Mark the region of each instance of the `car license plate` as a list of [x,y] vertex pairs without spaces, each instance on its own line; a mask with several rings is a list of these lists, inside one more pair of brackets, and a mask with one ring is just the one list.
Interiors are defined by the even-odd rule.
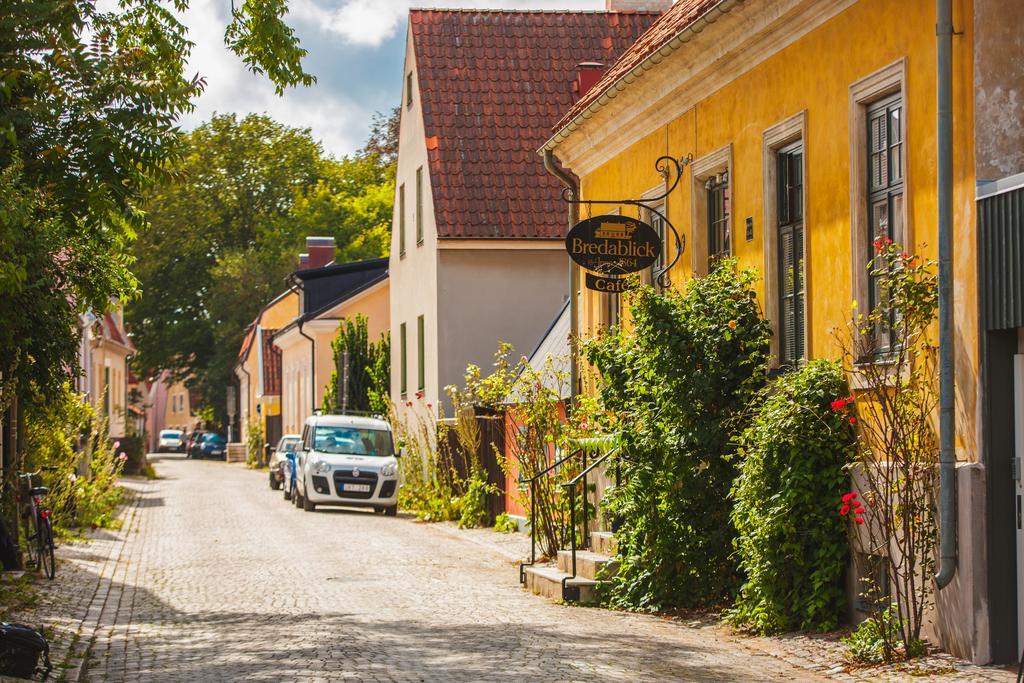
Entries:
[[222,455],[224,451],[220,450],[214,450],[210,453],[212,453],[212,455]]
[[362,484],[344,483],[343,486],[343,490],[347,492],[362,492],[366,493],[370,492],[371,488],[369,484]]

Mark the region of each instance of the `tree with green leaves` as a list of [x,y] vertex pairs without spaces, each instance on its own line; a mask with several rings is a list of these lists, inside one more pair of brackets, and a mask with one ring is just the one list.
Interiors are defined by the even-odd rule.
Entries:
[[[171,6],[151,0],[123,0],[104,12],[91,0],[24,0],[0,5],[0,296],[0,371],[3,381],[0,407],[16,394],[42,401],[57,391],[75,362],[78,340],[77,314],[108,308],[113,298],[130,299],[138,291],[127,252],[136,234],[147,226],[141,203],[148,188],[168,178],[179,153],[177,120],[191,109],[205,84],[200,75],[185,73],[191,46],[187,27],[176,18],[188,8],[187,0],[176,0]],[[285,87],[315,82],[302,68],[303,49],[284,19],[286,0],[244,2],[234,11],[224,39],[255,73],[266,74],[281,93]]]
[[343,409],[353,412],[369,412],[383,415],[388,412],[390,373],[390,345],[388,333],[383,333],[377,343],[370,342],[367,317],[358,314],[355,319],[342,320],[337,337],[332,342],[333,368],[331,378],[326,388],[323,404],[328,412],[339,412]]
[[382,162],[378,155],[366,153],[337,160],[325,156],[308,129],[291,128],[262,115],[220,115],[195,130],[186,137],[184,156],[174,165],[175,177],[149,192],[145,206],[152,227],[135,243],[136,270],[144,295],[126,310],[138,351],[137,366],[145,375],[166,369],[198,389],[204,404],[213,409],[216,422],[225,422],[224,390],[233,380],[233,369],[245,329],[264,305],[286,289],[285,278],[294,269],[306,235],[335,236],[338,262],[380,257],[388,252],[394,167]]

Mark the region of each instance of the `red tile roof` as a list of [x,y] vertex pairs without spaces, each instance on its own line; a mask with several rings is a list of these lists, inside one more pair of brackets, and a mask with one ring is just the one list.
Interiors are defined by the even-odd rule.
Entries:
[[251,349],[252,344],[256,327],[255,323],[251,323],[246,329],[245,334],[239,352],[237,359],[237,363],[242,363],[246,360]]
[[112,313],[108,312],[103,314],[102,321],[106,337],[134,351],[136,348],[130,338],[122,331]]
[[571,86],[576,74],[576,65],[589,60],[611,65],[660,15],[652,12],[611,12],[424,10],[410,10],[410,29],[415,51],[419,100],[422,104],[436,223],[440,238],[559,238],[564,236],[566,212],[559,181],[547,174],[536,152],[549,136],[550,128],[572,104]]
[[663,48],[680,33],[695,23],[710,10],[724,1],[722,0],[676,0],[675,4],[667,11],[619,58],[596,84],[577,102],[564,115],[553,129],[557,131],[569,124],[573,119],[611,89],[619,80],[628,75],[650,57]]
[[278,329],[262,329],[262,337],[263,381],[263,395],[280,395],[281,391],[282,357],[280,349],[273,344],[272,339]]

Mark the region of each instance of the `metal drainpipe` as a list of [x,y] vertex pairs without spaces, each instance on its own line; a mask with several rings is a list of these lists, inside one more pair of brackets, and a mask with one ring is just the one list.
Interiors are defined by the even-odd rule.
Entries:
[[952,38],[953,33],[951,0],[936,0],[937,68],[937,174],[939,279],[938,284],[939,312],[939,370],[940,436],[939,567],[934,580],[940,590],[950,583],[956,571],[957,562],[956,525],[955,393],[952,279],[953,281],[952,246]]
[[[570,400],[567,409],[571,410],[579,390],[579,372],[577,352],[578,330],[579,268],[569,257],[570,280]],[[576,180],[557,166],[551,150],[545,148],[543,156],[545,169],[553,176],[559,179],[569,191],[573,199],[579,199],[579,189]],[[579,206],[575,203],[569,203],[569,229],[579,221]]]
[[[304,314],[300,314],[299,318],[298,327],[299,334],[307,339],[311,342],[311,376],[310,380],[311,388],[311,413],[316,410],[316,390],[315,367],[315,340],[304,333],[303,328],[305,320]],[[298,283],[293,273],[285,279],[288,284],[291,291],[297,291],[303,287]]]
[[299,334],[307,339],[311,342],[311,376],[310,380],[311,386],[311,412],[316,411],[316,389],[315,366],[315,339],[305,334],[303,330],[304,318],[300,316],[298,327]]

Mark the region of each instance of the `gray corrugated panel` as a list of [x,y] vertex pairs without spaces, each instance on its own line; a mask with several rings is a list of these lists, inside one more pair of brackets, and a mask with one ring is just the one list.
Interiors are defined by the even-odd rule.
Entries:
[[986,329],[1008,329],[1024,326],[1024,188],[1019,188],[984,197],[978,200],[978,225],[980,236],[982,301]]

